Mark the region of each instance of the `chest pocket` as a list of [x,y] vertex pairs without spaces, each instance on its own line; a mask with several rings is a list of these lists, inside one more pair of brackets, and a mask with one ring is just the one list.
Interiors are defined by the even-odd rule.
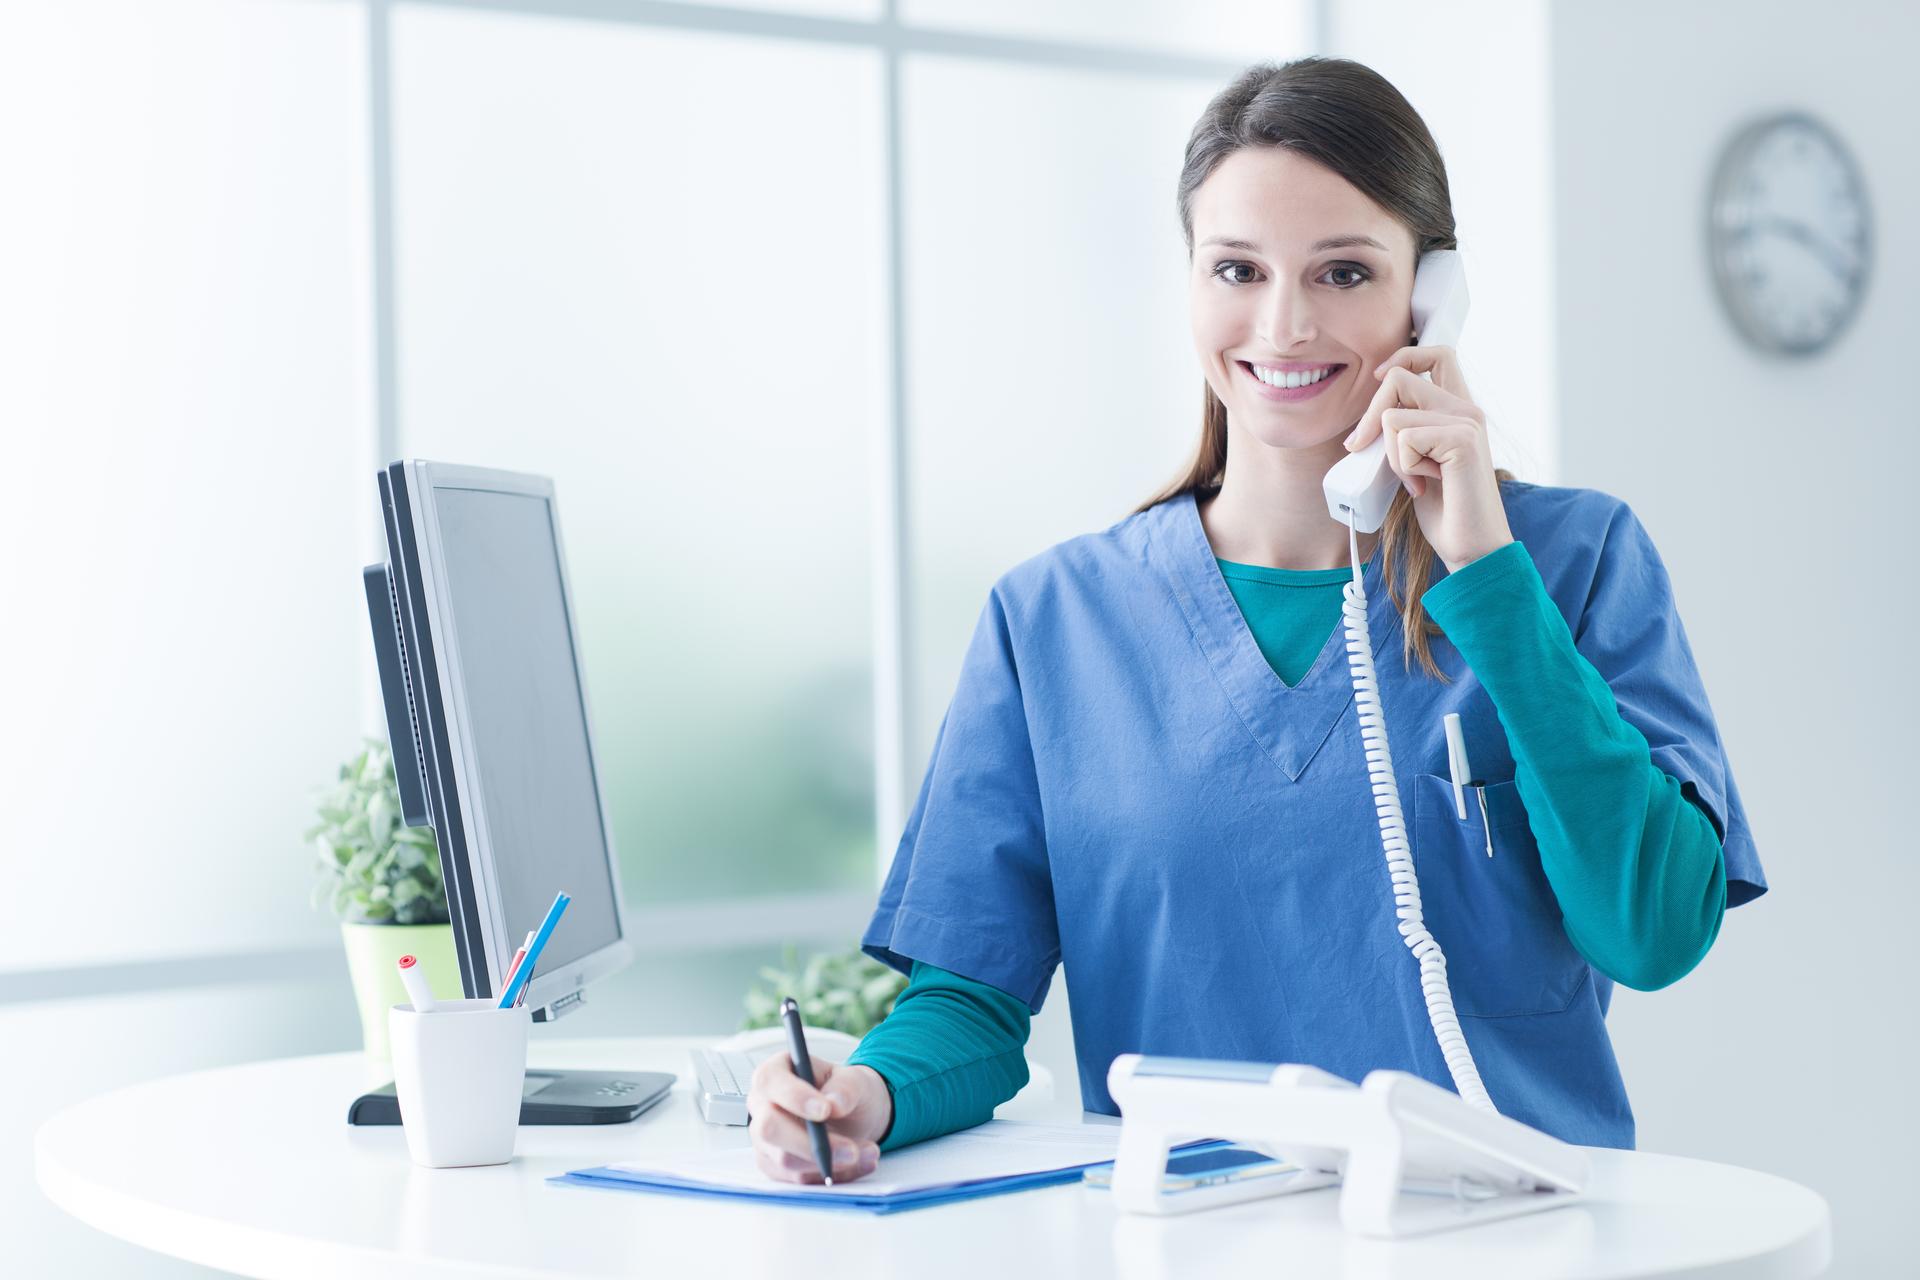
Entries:
[[[1424,773],[1415,777],[1414,859],[1427,927],[1443,948],[1456,1012],[1464,1016],[1497,1017],[1564,1012],[1587,976],[1587,963],[1565,936],[1561,909],[1547,881],[1515,782],[1486,785],[1486,825],[1471,787],[1465,790],[1467,820],[1457,818],[1450,779]],[[1490,829],[1494,856],[1486,856]]]

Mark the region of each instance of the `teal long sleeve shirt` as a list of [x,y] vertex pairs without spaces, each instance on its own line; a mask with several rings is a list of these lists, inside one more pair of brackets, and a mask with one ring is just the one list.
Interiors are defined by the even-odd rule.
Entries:
[[1516,768],[1515,780],[1569,939],[1597,970],[1627,987],[1649,991],[1672,984],[1696,966],[1717,938],[1728,898],[1721,836],[1704,810],[1688,800],[1681,783],[1654,764],[1646,737],[1623,719],[1604,679],[1578,650],[1523,544],[1515,541],[1450,575],[1424,592],[1423,604],[1486,688],[1508,737]]
[[1029,1075],[1024,1053],[1031,1016],[1026,1002],[994,987],[915,961],[907,988],[897,997],[892,1012],[860,1041],[847,1063],[872,1067],[886,1082],[894,1102],[893,1120],[878,1145],[885,1151],[984,1122],[1026,1083]]
[[[1623,720],[1604,680],[1576,649],[1524,546],[1516,541],[1450,574],[1425,592],[1422,602],[1487,690],[1507,734],[1516,769],[1516,782],[1570,941],[1596,969],[1626,986],[1649,991],[1670,984],[1698,965],[1717,936],[1727,901],[1720,835],[1675,779],[1654,765],[1646,738]],[[848,1061],[871,1066],[887,1082],[895,1117],[880,1146],[884,1151],[983,1122],[1028,1079],[1023,1051],[1031,1019],[1025,1001],[994,988],[917,961],[892,1014],[865,1037]],[[1310,669],[1338,620],[1348,570],[1296,571],[1218,562],[1262,654],[1290,687]]]

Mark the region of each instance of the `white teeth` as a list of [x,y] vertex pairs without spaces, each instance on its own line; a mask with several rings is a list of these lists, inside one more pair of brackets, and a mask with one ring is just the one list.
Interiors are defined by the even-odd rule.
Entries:
[[1255,374],[1264,384],[1276,387],[1295,388],[1313,384],[1325,378],[1336,370],[1330,367],[1307,373],[1280,373],[1264,369],[1260,366],[1248,364]]

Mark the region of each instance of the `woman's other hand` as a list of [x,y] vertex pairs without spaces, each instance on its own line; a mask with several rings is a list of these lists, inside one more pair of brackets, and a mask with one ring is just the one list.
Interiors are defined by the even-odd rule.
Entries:
[[888,1131],[892,1118],[892,1099],[885,1081],[871,1067],[828,1062],[816,1057],[812,1060],[817,1087],[808,1085],[793,1073],[790,1057],[783,1052],[763,1060],[754,1072],[748,1095],[749,1130],[757,1166],[772,1179],[817,1185],[823,1181],[806,1128],[806,1119],[825,1121],[829,1130],[834,1182],[853,1180],[872,1172],[879,1161],[878,1139]]

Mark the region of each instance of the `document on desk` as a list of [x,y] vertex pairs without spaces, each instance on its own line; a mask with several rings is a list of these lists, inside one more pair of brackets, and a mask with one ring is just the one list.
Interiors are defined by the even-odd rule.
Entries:
[[883,1213],[1078,1179],[1083,1168],[1114,1159],[1120,1130],[1118,1125],[1052,1125],[993,1119],[977,1127],[882,1154],[877,1171],[861,1179],[830,1186],[779,1182],[758,1171],[751,1149],[704,1152],[656,1162],[612,1165],[574,1171],[550,1180],[554,1183],[721,1197]]

